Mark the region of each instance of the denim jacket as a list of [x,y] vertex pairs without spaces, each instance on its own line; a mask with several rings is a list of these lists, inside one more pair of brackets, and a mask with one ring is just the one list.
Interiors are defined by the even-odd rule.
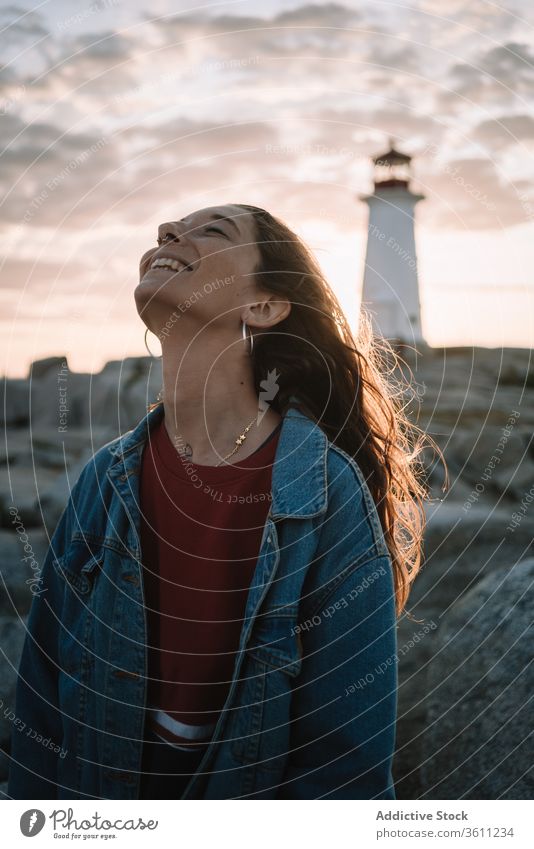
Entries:
[[[397,704],[396,627],[392,565],[376,509],[362,472],[353,458],[332,443],[318,425],[296,407],[289,407],[283,419],[272,472],[271,501],[247,602],[230,688],[210,743],[180,799],[395,799],[392,771]],[[17,682],[8,793],[14,799],[138,799],[147,684],[146,622],[140,541],[139,481],[142,453],[149,431],[163,416],[163,404],[151,409],[134,428],[98,449],[80,473],[55,530],[42,567],[40,589],[32,601]]]

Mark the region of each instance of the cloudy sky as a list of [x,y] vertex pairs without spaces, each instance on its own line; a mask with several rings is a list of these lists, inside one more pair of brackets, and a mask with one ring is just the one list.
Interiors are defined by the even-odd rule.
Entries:
[[431,345],[533,346],[534,330],[534,8],[528,0],[511,0],[501,4],[480,0],[364,0],[320,4],[240,0],[193,5],[185,2],[100,0],[0,4],[3,64],[0,74],[1,170],[1,321],[6,353],[2,372],[22,377],[33,359],[66,352],[72,370],[98,370],[109,359],[145,353],[142,326],[133,301],[139,255],[153,244],[157,224],[217,203],[244,202],[264,206],[287,221],[310,244],[335,289],[351,323],[356,327],[367,233],[367,206],[359,199],[373,184],[369,157],[384,150],[391,135],[400,148],[413,155],[414,189],[426,195],[417,208],[417,239],[424,332]]

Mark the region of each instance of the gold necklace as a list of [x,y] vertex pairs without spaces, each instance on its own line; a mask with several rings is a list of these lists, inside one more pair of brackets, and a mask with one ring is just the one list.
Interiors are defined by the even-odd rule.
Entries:
[[[218,463],[215,465],[217,466],[221,465],[222,462],[224,462],[236,452],[241,445],[246,439],[247,434],[257,417],[255,416],[251,421],[246,427],[242,434],[235,440],[235,446],[231,452]],[[163,402],[163,389],[158,392],[157,399],[161,402]]]
[[239,448],[246,439],[247,434],[257,417],[255,416],[247,426],[243,432],[235,441],[235,446],[231,452],[218,463],[215,465],[218,466],[224,462],[232,456]]

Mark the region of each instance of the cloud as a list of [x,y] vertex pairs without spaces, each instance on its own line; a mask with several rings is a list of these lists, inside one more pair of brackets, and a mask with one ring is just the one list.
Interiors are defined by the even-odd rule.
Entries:
[[111,170],[119,166],[118,153],[108,138],[94,136],[89,133],[65,133],[57,126],[49,122],[38,122],[27,126],[17,115],[8,115],[4,117],[5,136],[10,140],[2,155],[3,176],[0,182],[3,198],[0,208],[0,221],[17,225],[46,226],[57,226],[65,215],[73,214],[72,224],[83,225],[95,213],[102,201],[102,194],[97,201],[92,192]]
[[443,96],[444,101],[460,96],[478,104],[508,104],[512,97],[531,97],[534,80],[534,51],[527,43],[510,42],[490,49],[473,59],[472,63],[456,63],[450,68],[451,92]]
[[[131,223],[150,218],[154,209],[179,206],[188,198],[216,191],[221,183],[228,187],[240,182],[257,181],[262,168],[268,163],[270,177],[287,178],[278,162],[269,155],[269,148],[279,141],[278,131],[264,123],[219,125],[213,122],[178,118],[151,128],[142,126],[126,130],[116,136],[98,137],[85,133],[63,133],[51,123],[39,123],[26,127],[19,117],[10,115],[5,117],[7,134],[17,140],[4,153],[4,184],[0,184],[4,197],[0,210],[0,222],[39,227],[57,227],[65,219],[65,225],[71,228],[92,226],[99,218],[107,223],[118,221]],[[14,173],[21,177],[17,186],[12,185]]]
[[[291,10],[278,12],[270,16],[227,14],[216,14],[208,16],[200,12],[179,14],[154,21],[154,26],[172,39],[201,34],[219,34],[229,31],[238,30],[242,32],[259,29],[267,32],[274,27],[286,27],[290,29],[300,27],[328,28],[347,27],[361,20],[362,16],[359,10],[337,3],[304,4]],[[152,17],[147,19],[153,21]]]
[[495,151],[513,145],[519,141],[525,141],[534,138],[534,118],[527,114],[505,115],[498,118],[480,122],[473,132],[473,138]]
[[419,162],[418,171],[425,188],[425,222],[429,225],[438,228],[469,230],[486,229],[499,229],[529,220],[529,214],[524,195],[527,187],[508,184],[490,159],[472,158],[430,161],[427,157]]
[[8,39],[10,44],[16,43],[20,46],[24,43],[48,36],[48,30],[44,25],[42,17],[38,12],[25,9],[20,6],[8,5],[0,8],[0,29],[8,29]]
[[2,34],[2,62],[5,68],[15,72],[23,77],[28,68],[34,76],[42,70],[50,66],[53,59],[56,46],[42,15],[38,11],[25,9],[21,6],[10,5],[0,9],[0,30]]
[[[336,124],[346,125],[351,133],[362,130],[368,133],[367,139],[393,135],[398,138],[401,145],[409,143],[416,135],[430,142],[434,134],[439,134],[440,127],[433,115],[428,115],[409,108],[401,109],[397,104],[379,109],[361,109],[351,108],[345,109],[323,108],[317,115],[318,120],[334,123],[333,132],[337,134]],[[369,145],[367,149],[370,156]]]
[[494,47],[486,53],[481,62],[481,69],[506,86],[515,88],[518,84],[531,82],[534,75],[534,54],[531,45],[512,42],[501,46]]
[[[486,145],[494,158],[532,136],[533,120],[527,112],[479,121],[474,130],[454,112],[459,97],[507,96],[504,85],[517,85],[526,94],[532,83],[532,49],[511,37],[505,45],[480,50],[474,64],[440,56],[456,86],[456,94],[440,98],[435,77],[437,51],[427,49],[423,39],[426,24],[450,34],[481,19],[496,27],[500,16],[484,14],[484,4],[473,3],[468,17],[457,3],[448,22],[445,7],[422,6],[414,18],[399,8],[388,18],[378,15],[372,5],[306,4],[271,14],[224,14],[190,11],[144,22],[141,26],[123,26],[98,32],[96,15],[85,22],[94,32],[76,32],[62,22],[48,33],[41,15],[19,11],[16,26],[31,40],[46,38],[47,67],[31,78],[32,67],[0,73],[0,92],[4,97],[4,137],[9,143],[4,155],[0,223],[52,228],[63,222],[72,230],[146,221],[191,202],[200,204],[225,194],[260,191],[272,203],[299,192],[314,203],[322,191],[339,196],[338,186],[344,186],[348,199],[369,187],[369,159],[392,134],[400,146],[415,154],[436,143],[452,161],[462,162],[463,152],[449,142],[455,121],[457,138]],[[477,226],[496,226],[487,209],[433,162],[415,159],[415,168],[436,191],[431,210],[443,199],[453,210],[434,213],[436,222],[453,224],[470,209]],[[520,221],[521,207],[496,176],[496,166],[471,158],[476,183],[494,196],[505,223]],[[406,37],[417,26],[418,40]]]
[[259,56],[269,60],[278,57],[300,60],[308,58],[318,60],[322,57],[354,59],[356,49],[361,56],[381,49],[383,41],[394,36],[381,26],[366,27],[366,8],[357,9],[335,3],[321,4],[305,4],[292,10],[276,13],[269,17],[250,15],[223,14],[208,17],[199,12],[182,14],[150,22],[150,26],[158,36],[160,45],[176,47],[190,44],[199,62],[208,57],[225,57]]
[[58,40],[58,48],[53,59],[44,71],[35,76],[31,84],[36,97],[51,95],[58,100],[66,95],[77,98],[81,107],[89,100],[97,103],[108,98],[111,90],[134,85],[136,77],[132,65],[139,39],[116,32],[104,32],[74,36],[68,34]]

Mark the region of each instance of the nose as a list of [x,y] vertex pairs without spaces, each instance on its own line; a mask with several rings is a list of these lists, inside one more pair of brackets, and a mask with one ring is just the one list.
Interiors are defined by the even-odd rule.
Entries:
[[181,237],[181,228],[186,225],[183,225],[179,222],[169,222],[160,226],[158,235],[160,239],[171,239],[174,241],[180,241]]

